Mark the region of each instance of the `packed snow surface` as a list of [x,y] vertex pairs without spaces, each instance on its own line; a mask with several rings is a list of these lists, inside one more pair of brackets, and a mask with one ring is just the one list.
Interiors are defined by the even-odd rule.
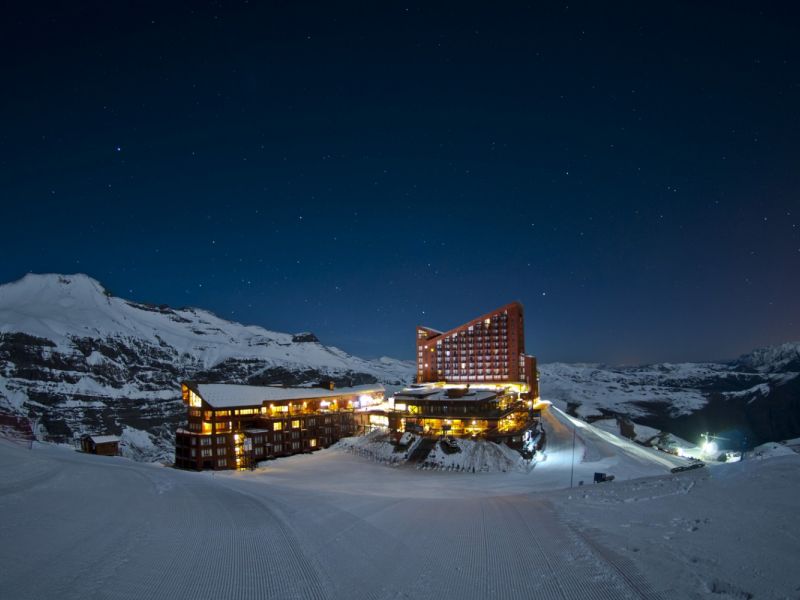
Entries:
[[[349,599],[417,598],[472,599],[497,598],[784,598],[797,597],[796,558],[800,553],[800,531],[796,500],[800,491],[800,456],[795,454],[671,474],[648,451],[552,411],[545,424],[552,442],[547,459],[528,472],[468,474],[390,467],[335,449],[277,460],[254,472],[189,473],[115,457],[89,455],[35,443],[32,450],[0,439],[0,509],[3,515],[0,568],[3,596],[16,599],[284,598]],[[568,487],[574,431],[577,481],[602,465],[622,478],[641,473],[651,477]]]

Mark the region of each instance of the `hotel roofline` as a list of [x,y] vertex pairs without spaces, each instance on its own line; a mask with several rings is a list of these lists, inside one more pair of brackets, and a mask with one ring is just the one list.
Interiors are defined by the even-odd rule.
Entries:
[[[417,325],[417,330],[423,330],[433,334],[423,340],[430,341],[442,336],[446,336],[467,328],[485,320],[500,312],[508,310],[512,308],[518,308],[521,314],[524,310],[522,304],[518,301],[514,301],[486,313],[463,324],[446,331],[442,331],[421,325]],[[418,338],[418,343],[420,342],[420,338]]]

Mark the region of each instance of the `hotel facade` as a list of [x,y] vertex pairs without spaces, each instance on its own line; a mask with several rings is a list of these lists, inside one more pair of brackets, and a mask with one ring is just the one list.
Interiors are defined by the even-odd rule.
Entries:
[[536,359],[524,352],[524,325],[522,304],[513,302],[445,332],[422,326],[416,327],[417,383],[393,395],[384,415],[373,413],[371,425],[384,425],[396,432],[409,432],[432,436],[446,436],[485,439],[504,444],[530,455],[543,443],[543,433],[539,425],[541,409]]
[[523,306],[518,302],[513,302],[448,331],[442,332],[428,327],[418,326],[416,339],[417,361],[417,383],[461,383],[468,384],[507,383],[522,384],[525,388],[524,394],[530,398],[539,398],[536,358],[525,353],[524,324]]
[[376,429],[393,431],[398,435],[408,432],[427,437],[462,437],[503,443],[529,456],[544,442],[539,420],[540,410],[536,359],[524,352],[523,306],[515,301],[446,332],[420,326],[416,328],[417,383],[396,393],[386,401],[384,387],[378,384],[336,389],[182,383],[182,398],[187,407],[187,427],[178,429],[176,436],[175,465],[180,468],[199,470],[248,468],[266,459],[313,451],[330,446],[341,438]]
[[354,411],[384,400],[384,388],[380,384],[334,389],[214,384],[199,384],[185,381],[182,385],[182,397],[187,409],[187,427],[177,429],[176,436],[175,467],[195,470],[248,468],[266,459],[313,451],[329,446],[343,437],[354,435],[355,430]]

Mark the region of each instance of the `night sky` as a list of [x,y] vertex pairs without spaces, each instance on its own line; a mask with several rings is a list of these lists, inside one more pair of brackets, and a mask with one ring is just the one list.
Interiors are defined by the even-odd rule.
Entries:
[[526,308],[527,349],[545,363],[558,360],[627,363],[731,358],[752,348],[800,338],[800,13],[794,2],[542,3],[364,4],[103,2],[22,3],[2,18],[0,165],[0,282],[32,272],[88,273],[117,295],[140,301],[207,308],[226,318],[282,331],[314,331],[323,341],[360,355],[413,358],[415,324],[446,329],[515,299]]

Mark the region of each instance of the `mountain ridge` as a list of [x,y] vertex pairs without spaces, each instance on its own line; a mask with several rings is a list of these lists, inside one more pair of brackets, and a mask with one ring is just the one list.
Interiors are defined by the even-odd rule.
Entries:
[[86,275],[30,274],[17,281],[0,286],[0,408],[39,420],[43,435],[54,441],[69,442],[75,434],[87,431],[122,434],[133,456],[166,459],[171,455],[174,429],[182,423],[186,414],[178,393],[180,380],[191,379],[208,382],[297,385],[349,385],[378,382],[397,386],[410,382],[416,369],[413,363],[384,357],[372,360],[355,357],[338,348],[324,345],[310,332],[288,334],[225,320],[204,309],[171,307],[134,302],[109,294],[99,282]]
[[[0,410],[39,420],[43,435],[54,441],[69,441],[77,432],[121,433],[132,457],[167,460],[171,454],[173,432],[186,416],[177,391],[181,380],[269,385],[351,385],[380,382],[393,387],[411,383],[416,371],[414,362],[385,357],[363,360],[333,346],[324,346],[312,332],[285,333],[226,320],[205,309],[134,302],[111,294],[96,280],[86,275],[30,274],[15,282],[0,285]],[[546,363],[539,365],[542,396],[587,420],[617,416],[694,440],[701,431],[734,429],[755,442],[800,437],[800,341],[756,349],[729,362],[671,363],[618,367],[593,363]]]

